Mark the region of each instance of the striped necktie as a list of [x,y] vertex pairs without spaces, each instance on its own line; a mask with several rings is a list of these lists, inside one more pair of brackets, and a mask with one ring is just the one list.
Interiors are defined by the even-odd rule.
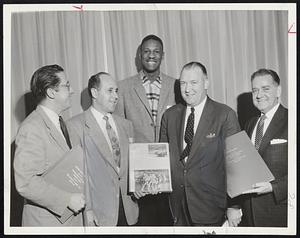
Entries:
[[265,114],[263,114],[260,118],[256,131],[255,142],[255,146],[256,150],[259,150],[260,145],[262,140],[264,127],[264,121],[266,118]]
[[119,168],[120,166],[120,161],[121,157],[120,152],[120,147],[118,139],[116,133],[113,129],[109,122],[109,120],[108,116],[104,116],[103,118],[106,122],[106,128],[108,135],[109,138],[111,143],[113,154],[114,159]]

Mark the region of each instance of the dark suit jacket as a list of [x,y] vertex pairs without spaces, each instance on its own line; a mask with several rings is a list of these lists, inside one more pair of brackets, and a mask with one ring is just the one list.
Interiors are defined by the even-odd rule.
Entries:
[[[243,220],[242,224],[249,226],[278,227],[287,226],[287,183],[288,161],[288,143],[271,144],[272,139],[283,139],[288,140],[288,110],[281,105],[280,105],[268,127],[264,135],[258,152],[259,152],[262,157],[275,178],[275,180],[271,182],[273,188],[273,192],[268,194],[258,195],[251,194],[242,196],[241,199],[243,202]],[[253,130],[258,119],[258,117],[251,119],[246,125],[245,129],[251,139]]]
[[226,105],[218,103],[208,97],[194,137],[190,154],[186,163],[180,160],[180,155],[183,150],[183,144],[184,120],[186,112],[186,106],[179,104],[174,106],[166,111],[162,119],[161,132],[161,142],[169,142],[171,166],[171,171],[173,191],[170,196],[170,201],[171,209],[175,225],[176,223],[182,199],[186,196],[189,212],[194,223],[211,224],[219,222],[223,219],[225,213],[227,196],[226,195],[226,183],[224,153],[224,139],[228,136],[237,133],[240,129],[236,115],[234,111]]

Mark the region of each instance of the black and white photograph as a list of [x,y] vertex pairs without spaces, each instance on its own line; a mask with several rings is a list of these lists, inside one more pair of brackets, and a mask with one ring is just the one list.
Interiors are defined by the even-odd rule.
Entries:
[[136,170],[135,172],[134,170],[135,180],[135,186],[136,190],[140,190],[146,192],[153,191],[151,190],[156,190],[159,192],[167,192],[171,191],[169,174],[168,170]]
[[155,157],[166,157],[168,155],[167,148],[166,144],[149,144],[148,146],[148,150],[150,155],[155,155]]
[[[3,4],[4,99],[4,234],[50,234],[110,234],[192,235],[215,234],[246,235],[295,235],[297,226],[296,151],[297,112],[296,91],[297,87],[296,48],[296,3],[239,3],[110,4]],[[79,190],[70,191],[59,185],[60,176],[74,165],[80,165],[80,182],[85,186]],[[243,133],[243,141],[231,141],[230,150],[248,151],[243,163],[231,165],[228,178],[226,168],[226,140]],[[151,158],[145,164],[130,157],[138,158],[140,154],[131,155],[133,147],[138,144]],[[241,171],[245,171],[252,166],[246,178],[247,186],[239,182]],[[49,172],[56,174],[52,180],[46,179]],[[68,165],[65,170],[61,165],[64,160]],[[258,175],[259,170],[269,176]]]

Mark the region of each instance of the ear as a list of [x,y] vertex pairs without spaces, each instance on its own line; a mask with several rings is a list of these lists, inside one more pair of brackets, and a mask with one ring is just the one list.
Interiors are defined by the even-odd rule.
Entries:
[[50,99],[54,99],[55,97],[55,90],[51,88],[48,88],[46,91],[47,98],[48,96]]
[[204,80],[204,89],[206,89],[207,90],[209,86],[209,82],[207,77],[205,77]]
[[277,97],[279,98],[281,95],[281,86],[280,84],[277,88]]
[[164,60],[165,54],[165,52],[162,52],[162,58],[161,56],[162,60]]
[[95,88],[91,88],[91,94],[92,98],[96,99],[98,96],[98,90]]

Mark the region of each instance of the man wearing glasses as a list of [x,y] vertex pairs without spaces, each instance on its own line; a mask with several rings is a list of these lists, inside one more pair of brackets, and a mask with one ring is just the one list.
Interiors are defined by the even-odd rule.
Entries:
[[[43,176],[55,164],[71,149],[71,143],[64,123],[61,117],[59,116],[62,112],[70,107],[70,96],[74,93],[69,83],[66,79],[63,68],[57,65],[48,65],[38,69],[33,75],[31,79],[31,90],[33,95],[37,101],[37,107],[23,122],[20,127],[16,137],[16,147],[14,163],[14,167],[16,187],[17,191],[24,197],[24,204],[22,220],[22,226],[82,226],[82,214],[81,212],[85,205],[85,200],[83,194],[79,193],[70,193],[62,190],[54,185],[47,182]],[[63,224],[56,218],[66,212],[66,210],[71,210],[74,215]]]

